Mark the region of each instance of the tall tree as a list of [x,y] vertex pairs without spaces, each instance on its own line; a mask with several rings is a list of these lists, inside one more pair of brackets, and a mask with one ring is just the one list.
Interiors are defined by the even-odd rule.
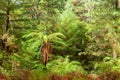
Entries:
[[[6,28],[4,28],[7,33],[10,28],[11,21],[13,21],[15,20],[12,20],[12,16],[13,18],[15,14],[14,13],[13,14],[14,10],[19,9],[20,4],[19,6],[20,3],[16,3],[16,0],[15,1],[11,0],[1,0],[0,2],[1,8],[0,7],[1,15],[2,16],[4,16],[5,20],[4,22],[6,22],[2,25]],[[19,2],[18,0],[17,2]],[[3,20],[4,20],[4,19],[3,18]]]

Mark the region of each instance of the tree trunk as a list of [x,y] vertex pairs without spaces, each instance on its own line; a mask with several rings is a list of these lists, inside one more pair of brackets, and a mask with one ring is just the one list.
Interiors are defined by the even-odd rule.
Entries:
[[120,0],[115,0],[115,1],[114,5],[115,9],[119,9],[120,7]]
[[6,12],[7,16],[6,23],[6,33],[9,29],[9,26],[10,22],[9,17],[10,13],[9,8]]
[[118,8],[120,8],[120,0],[118,0]]
[[113,58],[117,58],[117,54],[115,50],[113,50]]

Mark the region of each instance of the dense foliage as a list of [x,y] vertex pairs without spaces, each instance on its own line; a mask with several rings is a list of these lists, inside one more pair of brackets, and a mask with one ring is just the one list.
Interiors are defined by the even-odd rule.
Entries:
[[119,80],[120,78],[120,0],[0,0],[0,79],[7,80]]

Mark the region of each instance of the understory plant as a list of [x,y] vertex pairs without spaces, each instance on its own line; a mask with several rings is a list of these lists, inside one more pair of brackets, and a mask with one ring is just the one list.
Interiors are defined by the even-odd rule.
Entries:
[[56,59],[51,61],[46,64],[46,66],[42,64],[38,64],[40,65],[30,73],[34,74],[30,77],[30,80],[36,80],[36,78],[39,80],[51,80],[54,75],[58,76],[58,77],[66,75],[73,72],[74,73],[75,71],[75,74],[86,74],[86,72],[82,67],[80,63],[81,62],[75,61],[70,61],[68,56],[64,58],[65,57],[59,56],[57,56]]
[[104,61],[98,62],[96,63],[94,69],[95,67],[95,72],[100,73],[113,72],[115,71],[120,72],[120,58],[119,58],[106,57],[102,60]]

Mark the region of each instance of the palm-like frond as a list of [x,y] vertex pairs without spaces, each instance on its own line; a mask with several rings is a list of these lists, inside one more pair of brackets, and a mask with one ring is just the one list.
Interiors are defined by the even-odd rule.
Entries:
[[23,38],[27,38],[32,37],[32,38],[36,37],[40,37],[40,39],[43,35],[43,32],[31,32],[31,33],[24,35]]
[[[39,47],[38,46],[42,45],[43,42],[50,42],[57,43],[55,42],[59,43],[58,42],[60,43],[58,44],[65,45],[64,41],[62,40],[66,37],[61,33],[54,33],[47,35],[46,35],[41,31],[39,32],[35,31],[37,32],[32,32],[23,36],[23,38],[27,38],[28,39],[25,44],[26,44],[27,47],[28,45],[27,49],[30,50],[37,51],[35,50]],[[32,45],[32,46],[31,47],[31,45]]]
[[48,35],[48,39],[49,41],[53,41],[53,42],[57,40],[62,40],[62,38],[66,38],[64,37],[66,36],[61,33],[53,33]]

